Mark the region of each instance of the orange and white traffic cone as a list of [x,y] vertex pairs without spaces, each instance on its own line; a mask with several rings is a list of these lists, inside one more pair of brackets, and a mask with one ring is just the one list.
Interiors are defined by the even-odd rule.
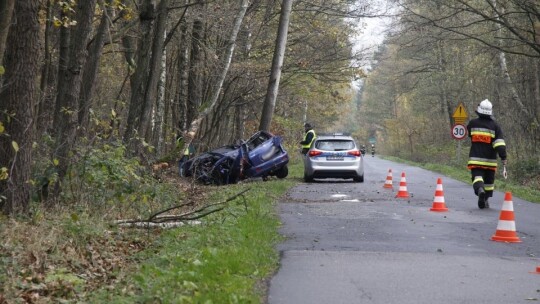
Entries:
[[402,172],[399,186],[399,190],[396,196],[396,198],[409,198],[409,194],[407,190],[405,174],[406,173]]
[[494,241],[504,242],[517,243],[521,242],[516,232],[514,211],[513,208],[512,196],[511,192],[506,192],[498,223],[496,233],[490,238]]
[[430,211],[437,212],[444,212],[448,211],[448,209],[445,204],[445,202],[442,183],[442,179],[438,177],[437,182],[437,184],[434,196],[434,199],[433,204],[431,209],[430,207]]
[[382,187],[385,188],[393,189],[392,178],[392,169],[389,169],[384,186]]

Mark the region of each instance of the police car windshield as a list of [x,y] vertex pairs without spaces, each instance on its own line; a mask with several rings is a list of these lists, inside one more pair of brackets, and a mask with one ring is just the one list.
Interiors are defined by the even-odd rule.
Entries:
[[316,142],[315,148],[320,149],[318,150],[335,151],[342,151],[354,149],[354,142],[350,140],[337,140],[331,139],[333,140],[320,140]]

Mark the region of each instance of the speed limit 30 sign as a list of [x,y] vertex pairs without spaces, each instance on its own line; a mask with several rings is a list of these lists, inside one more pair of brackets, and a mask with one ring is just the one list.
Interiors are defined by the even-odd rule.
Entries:
[[467,131],[466,127],[462,124],[454,124],[452,128],[452,136],[454,139],[461,140],[465,138],[467,134]]

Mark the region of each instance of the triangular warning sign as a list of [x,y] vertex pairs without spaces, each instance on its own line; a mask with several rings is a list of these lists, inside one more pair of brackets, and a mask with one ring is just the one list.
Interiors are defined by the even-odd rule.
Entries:
[[460,119],[458,118],[465,119],[468,117],[467,112],[462,103],[460,103],[454,112],[452,116],[455,119]]

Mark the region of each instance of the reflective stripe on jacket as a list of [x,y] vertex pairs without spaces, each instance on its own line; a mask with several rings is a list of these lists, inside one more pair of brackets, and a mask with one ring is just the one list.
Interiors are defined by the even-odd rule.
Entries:
[[309,149],[314,141],[316,137],[316,134],[314,130],[310,130],[306,132],[303,139],[303,142],[306,142],[308,137],[308,134],[312,134],[312,137],[310,142],[302,144],[302,148]]
[[482,117],[471,120],[467,126],[469,137],[471,137],[471,148],[469,154],[468,169],[478,168],[492,170],[496,170],[497,166],[497,155],[504,160],[506,159],[506,147],[501,128],[496,122],[489,117]]

